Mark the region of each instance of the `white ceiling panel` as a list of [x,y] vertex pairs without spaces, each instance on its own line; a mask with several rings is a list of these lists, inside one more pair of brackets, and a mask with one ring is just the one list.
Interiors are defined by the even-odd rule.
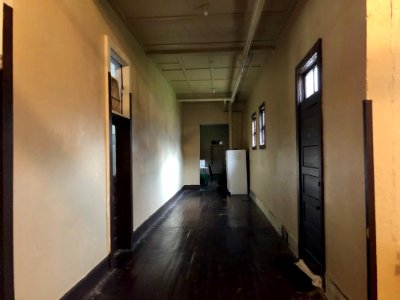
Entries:
[[180,64],[166,64],[162,63],[164,64],[159,64],[160,69],[164,71],[169,70],[178,70],[182,69]]
[[176,70],[172,71],[164,71],[163,73],[165,77],[169,80],[173,81],[180,80],[186,80],[184,72],[180,70]]
[[185,93],[192,93],[192,90],[189,85],[187,81],[170,81],[171,85],[174,89],[176,93],[182,94]]
[[232,75],[232,68],[214,68],[212,71],[213,75],[213,79],[216,80],[226,79],[230,79]]
[[157,56],[152,56],[153,60],[160,64],[179,64],[178,58],[177,55],[159,55]]
[[210,66],[209,62],[209,58],[207,54],[202,54],[204,55],[183,55],[181,56],[183,63],[184,67],[187,69],[194,69],[209,68]]
[[211,78],[210,69],[194,69],[190,70],[186,70],[186,74],[188,79],[191,80],[211,80]]
[[191,81],[190,84],[192,87],[194,93],[208,93],[212,92],[212,82],[210,81]]

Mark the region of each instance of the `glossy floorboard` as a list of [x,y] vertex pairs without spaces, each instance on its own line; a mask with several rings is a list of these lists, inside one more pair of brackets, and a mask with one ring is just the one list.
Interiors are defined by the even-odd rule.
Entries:
[[164,299],[324,299],[320,291],[311,285],[309,279],[293,265],[293,258],[286,246],[254,203],[244,196],[235,196],[222,200],[215,188],[201,191],[186,191],[182,200],[154,230],[145,240],[142,246],[134,252],[120,253],[118,266],[103,280],[88,299],[135,299],[139,300]]

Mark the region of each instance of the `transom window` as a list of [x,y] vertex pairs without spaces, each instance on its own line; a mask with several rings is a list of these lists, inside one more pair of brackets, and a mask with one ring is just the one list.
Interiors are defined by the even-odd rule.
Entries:
[[112,110],[121,114],[123,113],[123,87],[124,89],[123,82],[123,66],[117,59],[112,56],[111,55],[110,63],[111,85]]
[[306,73],[304,77],[305,87],[305,98],[307,98],[318,92],[319,88],[319,71],[318,66],[315,66]]
[[256,113],[253,113],[252,116],[252,149],[256,149],[257,147],[257,126]]

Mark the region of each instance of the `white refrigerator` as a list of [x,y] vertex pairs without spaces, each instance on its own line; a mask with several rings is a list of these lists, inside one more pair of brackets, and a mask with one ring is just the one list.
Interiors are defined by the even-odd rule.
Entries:
[[226,150],[226,163],[227,183],[227,187],[229,192],[233,195],[239,195],[248,194],[247,177],[247,169],[246,154],[246,150]]

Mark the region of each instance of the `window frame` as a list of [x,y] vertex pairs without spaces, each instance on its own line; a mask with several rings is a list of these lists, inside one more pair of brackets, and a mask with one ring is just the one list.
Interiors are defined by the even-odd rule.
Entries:
[[252,150],[256,150],[257,148],[257,114],[255,111],[251,116],[251,122],[252,142]]
[[[266,141],[265,122],[266,124],[265,115],[265,103],[262,103],[259,107],[259,149],[266,149]],[[263,137],[263,141],[262,139]]]

